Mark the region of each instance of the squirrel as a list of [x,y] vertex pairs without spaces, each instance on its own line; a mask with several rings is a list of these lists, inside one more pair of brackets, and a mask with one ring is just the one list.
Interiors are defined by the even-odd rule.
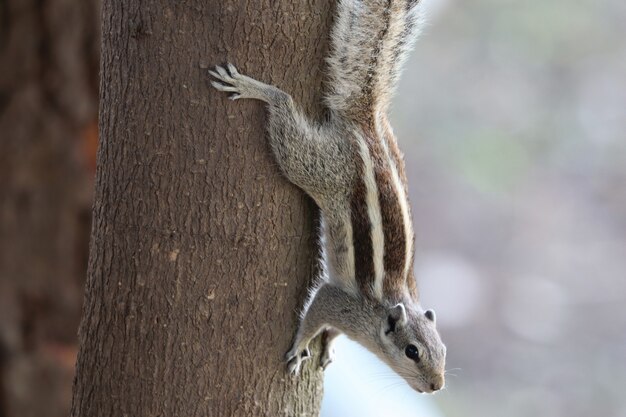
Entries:
[[305,116],[288,93],[239,73],[235,66],[229,63],[209,71],[213,88],[230,94],[230,100],[255,99],[268,103],[268,139],[275,158],[283,174],[312,198],[321,210],[322,273],[303,308],[294,342],[286,357],[288,371],[297,376],[303,361],[312,357],[307,344],[316,336],[323,335],[320,365],[324,370],[334,359],[333,339],[342,333],[374,353],[418,392],[431,393],[443,388],[446,349],[436,328],[434,310],[424,310],[419,303],[416,281],[413,273],[414,241],[404,162],[387,117],[388,108],[403,64],[422,23],[420,0],[339,0],[332,30],[327,85],[324,98],[328,119],[318,123]]

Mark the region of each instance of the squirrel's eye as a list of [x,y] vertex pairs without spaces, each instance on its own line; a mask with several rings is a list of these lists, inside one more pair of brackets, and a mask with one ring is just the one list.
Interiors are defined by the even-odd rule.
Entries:
[[407,357],[417,362],[419,362],[420,358],[419,357],[419,352],[416,346],[412,344],[409,344],[405,349],[405,353]]

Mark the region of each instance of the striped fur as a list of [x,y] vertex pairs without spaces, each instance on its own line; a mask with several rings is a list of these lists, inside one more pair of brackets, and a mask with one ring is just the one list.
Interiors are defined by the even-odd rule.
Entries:
[[378,125],[352,129],[348,136],[354,144],[353,154],[355,170],[348,194],[339,193],[327,198],[317,199],[323,214],[323,231],[324,261],[329,272],[328,279],[351,294],[359,294],[374,301],[410,299],[414,285],[412,273],[414,238],[404,172],[404,164],[395,140],[384,119]]
[[387,142],[371,130],[369,134],[358,134],[354,136],[358,144],[360,157],[359,172],[351,199],[351,215],[355,249],[355,279],[362,293],[380,301],[384,299],[402,299],[408,295],[407,278],[412,265],[413,233],[404,183],[400,180],[396,161],[392,158]]

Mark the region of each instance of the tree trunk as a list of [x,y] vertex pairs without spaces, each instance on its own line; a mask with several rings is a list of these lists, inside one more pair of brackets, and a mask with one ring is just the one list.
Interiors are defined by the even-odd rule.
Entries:
[[98,4],[91,0],[0,0],[0,188],[0,417],[66,417],[69,412],[76,347],[76,331],[80,317],[89,231],[92,173],[81,154],[82,138],[90,125],[95,126],[97,113]]
[[264,133],[265,111],[261,102],[245,101],[231,102],[208,86],[207,68],[229,59],[244,72],[288,90],[311,114],[321,116],[319,107],[323,65],[332,10],[329,0],[294,2],[290,0],[213,0],[120,2],[104,0],[103,28],[100,136],[90,260],[72,409],[73,417],[112,416],[316,416],[320,409],[322,373],[310,365],[297,381],[287,375],[283,359],[295,329],[297,314],[316,266],[315,207],[306,196],[281,176],[272,158]]

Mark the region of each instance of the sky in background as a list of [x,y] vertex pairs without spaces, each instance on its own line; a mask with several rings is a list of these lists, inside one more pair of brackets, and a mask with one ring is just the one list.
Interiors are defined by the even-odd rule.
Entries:
[[[443,337],[448,347],[447,390],[434,396],[420,396],[409,391],[374,359],[346,341],[341,342],[337,362],[328,369],[323,417],[379,416],[464,417],[626,417],[626,237],[626,2],[619,0],[529,0],[427,0],[430,18],[406,68],[392,111],[392,124],[405,155],[417,240],[416,270],[424,308],[435,308]],[[374,410],[385,401],[389,401],[384,413]],[[403,403],[405,410],[389,408]]]

